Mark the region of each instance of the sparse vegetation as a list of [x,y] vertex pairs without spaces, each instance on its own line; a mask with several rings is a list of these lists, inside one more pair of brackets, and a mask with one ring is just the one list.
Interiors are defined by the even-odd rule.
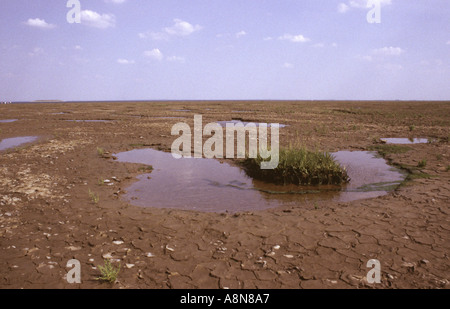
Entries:
[[110,261],[111,260],[105,260],[105,262],[103,266],[98,266],[99,271],[100,269],[101,276],[97,278],[97,280],[104,281],[110,283],[115,283],[121,268],[120,262],[118,267],[114,267]]
[[95,193],[90,190],[89,191],[89,196],[91,200],[94,204],[98,204],[99,200],[100,200],[99,195]]
[[415,127],[415,125],[410,125],[409,128],[410,132],[414,131]]
[[146,165],[141,167],[137,170],[140,172],[147,173],[149,173],[153,171],[153,166],[149,165]]
[[105,150],[103,148],[99,147],[97,147],[97,153],[100,157],[104,157],[105,155]]
[[104,184],[104,179],[102,178],[101,177],[98,181],[99,186],[105,185]]
[[417,166],[417,167],[422,168],[426,167],[427,163],[428,162],[424,159],[420,161],[419,162]]
[[261,169],[261,163],[265,160],[259,155],[255,158],[247,158],[241,161],[242,164],[245,169],[247,174],[251,177],[278,184],[316,185],[334,184],[338,185],[350,181],[345,169],[338,164],[330,153],[315,151],[317,152],[310,151],[305,148],[288,148],[286,149],[280,149],[278,166],[274,169],[265,170]]

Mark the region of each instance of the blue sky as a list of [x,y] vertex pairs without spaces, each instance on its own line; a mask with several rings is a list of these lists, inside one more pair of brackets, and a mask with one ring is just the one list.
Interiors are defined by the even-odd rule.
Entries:
[[181,100],[233,99],[376,100],[450,100],[450,0],[381,0],[381,23],[367,22],[367,0],[140,0],[81,0],[81,23],[68,23],[67,18],[67,0],[0,0],[0,101],[23,101],[45,99],[76,100]]

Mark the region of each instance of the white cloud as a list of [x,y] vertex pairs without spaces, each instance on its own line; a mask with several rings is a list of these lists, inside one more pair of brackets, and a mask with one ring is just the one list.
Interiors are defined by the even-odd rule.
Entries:
[[446,42],[446,45],[450,45],[450,40]]
[[[356,8],[366,9],[370,7],[371,7],[369,1],[370,0],[351,0],[348,2],[351,7]],[[377,0],[379,1],[381,6],[391,5],[392,4],[392,0]]]
[[100,14],[96,12],[88,10],[83,10],[81,13],[81,20],[82,24],[85,24],[89,26],[97,28],[104,29],[115,26],[115,16],[112,14]]
[[117,59],[117,63],[119,64],[126,65],[131,64],[135,64],[135,61],[133,60],[124,59],[120,58],[121,59]]
[[284,35],[279,37],[279,40],[288,40],[288,41],[297,43],[300,42],[302,43],[310,41],[310,39],[305,37],[302,35],[298,35],[284,34]]
[[152,50],[146,51],[144,52],[144,56],[145,56],[154,60],[158,60],[159,61],[163,60],[164,57],[162,53],[158,48]]
[[[340,3],[338,6],[337,11],[340,13],[345,13],[351,9],[351,8],[362,9],[367,9],[373,7],[373,5],[368,5],[370,4],[369,0],[350,0],[346,3]],[[380,6],[385,6],[390,5],[392,4],[392,0],[377,0],[380,1]]]
[[236,38],[239,38],[248,34],[244,31],[239,31],[241,32],[238,32],[235,34]]
[[82,50],[82,47],[80,45],[76,45],[75,44],[74,49],[78,50]]
[[286,62],[283,64],[283,68],[284,68],[288,69],[293,68],[293,64],[288,62]]
[[24,23],[27,25],[31,27],[41,28],[42,29],[52,29],[56,27],[56,25],[47,23],[45,20],[37,18],[33,19],[29,19]]
[[198,25],[193,25],[188,22],[184,21],[180,19],[174,19],[174,23],[175,23],[172,27],[168,27],[164,29],[166,33],[170,35],[183,36],[187,36],[192,34],[193,33],[202,29],[202,27]]
[[270,41],[274,39],[271,37],[266,37],[262,40],[266,41]]
[[344,3],[340,3],[338,6],[338,12],[340,13],[344,13],[348,11],[349,10],[349,6],[348,5]]
[[398,56],[404,53],[406,51],[399,47],[384,47],[382,48],[381,48],[373,50],[373,54],[375,55],[388,56]]
[[108,3],[121,4],[126,2],[126,0],[104,0],[104,2]]
[[138,36],[143,39],[147,39],[148,38],[154,40],[168,40],[170,36],[188,36],[192,34],[197,31],[201,30],[203,28],[199,25],[193,25],[188,22],[178,19],[174,19],[174,25],[170,27],[166,27],[159,32],[150,31],[144,32],[139,33]]

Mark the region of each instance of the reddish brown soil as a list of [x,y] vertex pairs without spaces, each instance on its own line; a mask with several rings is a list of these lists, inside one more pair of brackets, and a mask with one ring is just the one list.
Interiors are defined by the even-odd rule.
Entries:
[[[182,288],[289,288],[450,288],[450,175],[449,166],[450,102],[128,102],[124,103],[89,103],[0,105],[0,119],[21,119],[17,122],[0,124],[0,139],[11,137],[37,135],[42,137],[38,142],[0,153],[0,288],[149,288],[153,289]],[[281,130],[280,142],[285,145],[296,143],[321,150],[367,150],[383,137],[426,137],[434,139],[432,143],[411,145],[408,152],[386,156],[391,162],[409,167],[416,172],[416,177],[386,196],[346,203],[326,203],[233,214],[186,211],[135,207],[124,201],[121,195],[138,174],[139,165],[118,163],[110,154],[135,148],[140,144],[167,150],[174,139],[170,134],[171,125],[183,120],[192,125],[194,114],[203,114],[204,122],[226,120],[236,117],[251,121],[278,122],[291,125]],[[95,267],[104,263],[104,257],[120,260],[121,268],[116,284],[110,284],[95,280],[101,274]],[[70,284],[63,278],[69,271],[65,263],[74,258],[81,262],[82,284]],[[366,279],[368,259],[378,259],[381,264],[381,284],[369,284]],[[63,121],[70,119],[108,119],[110,123],[84,123]],[[99,185],[99,179],[119,179],[111,186]],[[185,120],[153,118],[158,116],[186,116]],[[100,196],[96,204],[89,198],[89,190]],[[97,151],[98,146],[106,150],[106,155],[102,158]],[[415,167],[424,159],[427,165],[420,169]],[[192,112],[176,112],[172,110],[185,108]],[[233,113],[234,110],[252,111],[248,113]]]

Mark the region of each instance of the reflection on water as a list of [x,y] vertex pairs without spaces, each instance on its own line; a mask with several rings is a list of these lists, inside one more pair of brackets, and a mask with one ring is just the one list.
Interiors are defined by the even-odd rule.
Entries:
[[17,147],[24,144],[36,141],[39,138],[36,136],[27,136],[25,137],[20,137],[10,138],[4,139],[0,141],[0,151],[2,151],[11,148]]
[[[219,121],[215,122],[217,123],[223,127],[227,127],[226,126],[227,123],[234,124],[243,124],[244,126],[252,122],[244,122],[240,120],[232,120],[228,121]],[[283,124],[279,124],[279,127],[282,128],[286,127],[288,125]],[[254,123],[257,127],[262,123]],[[271,125],[271,123],[268,123],[267,126],[270,127]]]
[[147,207],[170,208],[211,212],[232,212],[261,210],[286,205],[309,205],[318,201],[347,201],[380,196],[385,194],[404,179],[403,175],[391,167],[382,158],[376,158],[374,153],[368,152],[352,152],[344,151],[335,153],[336,159],[347,168],[351,180],[349,184],[344,187],[329,186],[311,187],[290,185],[284,186],[270,184],[250,178],[241,168],[211,159],[184,158],[175,160],[170,153],[148,149],[139,149],[116,154],[118,161],[151,165],[155,168],[152,173],[138,176],[139,180],[128,188],[125,197],[132,205]]
[[388,144],[413,144],[424,143],[428,143],[428,139],[424,138],[383,138],[380,140]]
[[4,120],[0,120],[0,123],[10,123],[18,121],[18,119],[8,119]]

